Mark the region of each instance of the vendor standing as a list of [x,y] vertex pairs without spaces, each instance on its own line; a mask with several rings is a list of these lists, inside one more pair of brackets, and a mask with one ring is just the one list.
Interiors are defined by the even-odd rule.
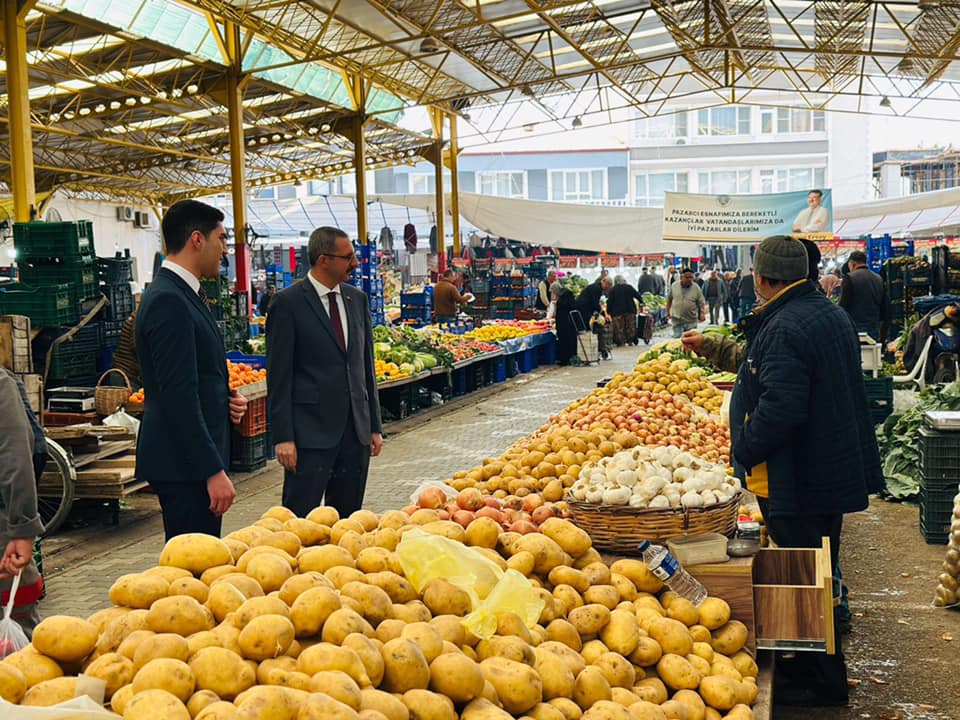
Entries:
[[888,321],[888,309],[883,281],[880,276],[868,268],[866,254],[861,251],[853,251],[848,259],[849,273],[842,279],[839,305],[846,310],[858,332],[863,332],[881,343],[885,342],[886,328]]
[[[866,396],[856,333],[846,313],[826,298],[808,278],[808,257],[802,242],[791,237],[775,236],[763,240],[755,254],[754,269],[755,291],[762,304],[740,322],[747,339],[730,405],[731,453],[737,465],[745,475],[748,488],[758,496],[770,537],[781,547],[820,548],[823,535],[829,537],[833,568],[838,564],[843,514],[867,509],[868,494],[881,490],[883,483],[879,452]],[[848,697],[847,675],[838,629],[834,625],[835,655],[799,653],[789,682],[775,691],[782,704],[809,706],[846,705]]]
[[442,274],[441,279],[434,285],[433,302],[436,323],[452,323],[456,321],[456,317],[459,311],[458,305],[468,303],[471,299],[469,295],[461,294],[453,283],[454,272],[448,269]]
[[545,312],[549,307],[551,302],[556,300],[552,293],[552,288],[557,278],[556,272],[552,270],[547,273],[545,279],[541,280],[538,286],[537,295],[535,301],[535,305],[536,309]]
[[667,314],[673,327],[673,334],[675,338],[680,338],[684,332],[695,329],[698,323],[704,321],[706,317],[706,301],[702,291],[698,285],[693,282],[693,271],[689,268],[683,268],[680,279],[671,286],[668,297],[666,307]]

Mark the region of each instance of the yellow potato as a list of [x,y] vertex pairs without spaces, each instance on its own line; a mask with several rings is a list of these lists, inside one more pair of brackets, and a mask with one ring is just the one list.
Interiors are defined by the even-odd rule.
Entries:
[[731,616],[731,609],[728,603],[721,598],[711,596],[705,599],[697,609],[698,615],[698,623],[710,630],[716,630],[728,622]]
[[374,634],[373,626],[358,613],[348,608],[340,608],[330,614],[323,626],[320,638],[325,642],[337,644],[342,644],[344,638],[351,633],[360,633],[372,638]]
[[592,585],[609,585],[612,575],[609,567],[601,560],[599,560],[580,568]]
[[359,686],[350,676],[341,671],[329,670],[315,673],[310,680],[310,692],[318,692],[323,693],[347,705],[358,712],[361,708],[361,695]]
[[27,690],[27,680],[24,674],[17,668],[11,664],[0,662],[0,697],[10,703],[16,705],[20,702]]
[[324,573],[332,567],[343,566],[354,568],[356,565],[354,557],[346,550],[336,545],[320,545],[320,546],[304,548],[299,554],[297,558],[300,573],[312,571]]
[[245,573],[256,580],[267,594],[279,589],[292,575],[293,571],[287,561],[281,557],[270,553],[263,553],[251,558],[246,567]]
[[186,706],[191,717],[195,718],[205,708],[220,701],[219,697],[210,690],[199,690],[192,695],[187,701]]
[[190,577],[194,575],[189,571],[181,568],[170,566],[155,566],[146,570],[142,574],[158,576],[161,577],[169,583],[181,578]]
[[190,655],[189,644],[186,639],[176,633],[153,633],[137,643],[132,658],[134,672],[138,670],[151,660],[159,658],[170,658],[186,662]]
[[278,598],[288,605],[291,609],[296,599],[304,592],[315,587],[324,587],[333,588],[332,583],[322,574],[318,572],[313,571],[305,573],[299,573],[294,575],[285,582],[278,592]]
[[32,645],[37,652],[60,662],[77,662],[89,655],[97,645],[98,635],[96,626],[83,619],[62,615],[55,615],[44,619],[33,630]]
[[192,597],[182,595],[162,598],[153,603],[147,613],[146,620],[147,628],[157,633],[175,633],[185,637],[196,632],[213,629],[215,622],[212,612]]
[[187,595],[192,597],[201,603],[206,603],[209,592],[209,587],[199,579],[191,577],[177,579],[170,583],[168,594],[172,596],[175,595]]
[[371,710],[379,712],[389,720],[409,720],[409,711],[406,705],[396,696],[386,692],[372,688],[365,688],[361,691],[361,713],[367,710]]
[[675,654],[664,654],[657,664],[657,672],[659,676],[668,687],[674,690],[687,689],[696,689],[700,682],[700,674],[686,658]]
[[611,612],[609,621],[599,634],[600,638],[610,650],[624,656],[629,656],[638,646],[640,629],[634,612],[618,609]]
[[572,698],[581,709],[585,711],[598,701],[612,699],[612,694],[610,684],[601,670],[593,666],[588,666],[577,675]]
[[485,517],[477,517],[469,523],[465,531],[465,544],[474,547],[483,547],[492,549],[496,548],[501,529],[497,522],[491,518]]
[[185,703],[194,692],[196,684],[195,676],[189,665],[182,661],[170,658],[158,658],[148,662],[136,672],[132,684],[135,695],[145,690],[156,689],[166,690]]
[[658,704],[643,700],[639,700],[631,705],[627,708],[635,720],[666,720],[666,715]]
[[322,693],[312,693],[301,704],[296,720],[359,720],[359,714],[352,708]]
[[355,599],[360,607],[360,614],[374,627],[384,620],[392,616],[392,601],[389,595],[379,587],[362,582],[353,581],[346,584],[340,589],[341,601],[346,597]]
[[126,703],[123,714],[124,720],[190,720],[190,714],[183,702],[177,697],[162,689],[150,689],[143,692],[137,693]]
[[579,652],[562,643],[554,641],[546,641],[539,645],[535,650],[546,650],[560,656],[564,661],[575,677],[586,667],[586,661]]
[[667,608],[667,616],[680,622],[688,627],[698,623],[700,616],[697,607],[693,603],[683,597],[675,599]]
[[686,705],[678,701],[671,699],[661,704],[661,709],[668,720],[688,720],[687,715],[688,711]]
[[458,720],[458,714],[451,699],[441,694],[424,689],[411,689],[403,694],[402,699],[410,712],[411,720]]
[[541,679],[542,685],[542,694],[545,701],[558,697],[571,697],[573,693],[575,682],[574,674],[564,659],[558,654],[545,649],[541,646],[534,649],[535,659],[533,666]]
[[118,653],[106,653],[93,661],[83,671],[85,675],[103,680],[106,684],[104,696],[107,701],[121,687],[131,683],[134,676],[134,663],[128,658]]
[[495,635],[486,640],[481,640],[476,647],[476,653],[479,660],[484,660],[490,657],[501,657],[529,665],[534,663],[534,650],[530,645],[519,638]]
[[582,607],[584,603],[580,594],[576,589],[569,585],[562,584],[554,587],[552,592],[555,602],[555,610],[560,616],[569,618],[569,614],[576,608]]
[[134,660],[135,654],[141,643],[157,634],[149,630],[136,630],[128,635],[120,644],[116,651],[117,652],[130,660]]
[[189,666],[194,675],[197,688],[214,692],[222,699],[231,700],[255,684],[256,678],[254,671],[239,655],[226,649],[217,647],[209,647],[198,651],[189,661]]
[[659,705],[667,700],[669,696],[667,688],[661,679],[657,677],[649,677],[637,682],[632,691],[641,699]]
[[542,681],[536,672],[528,665],[500,657],[492,657],[481,661],[480,667],[485,679],[493,686],[504,708],[513,715],[521,715],[542,701]]
[[281,615],[268,615],[260,615],[249,622],[241,631],[238,639],[238,643],[245,658],[257,661],[275,657],[286,652],[294,639],[295,631],[294,626],[290,619]]
[[547,704],[560,711],[563,716],[564,720],[578,720],[582,715],[582,710],[571,698],[552,698]]
[[547,703],[540,703],[526,713],[526,716],[535,720],[566,720],[566,717],[562,711],[556,707]]
[[611,573],[618,574],[632,581],[638,591],[648,593],[658,593],[663,587],[662,582],[654,576],[642,560],[630,558],[616,560],[610,567]]
[[369,679],[371,685],[375,687],[380,685],[384,674],[384,660],[380,651],[381,643],[360,633],[351,633],[344,638],[341,647],[354,651],[361,661]]
[[568,613],[568,620],[577,630],[581,636],[596,636],[609,622],[611,614],[610,609],[603,605],[594,603],[575,608]]
[[661,645],[664,653],[685,656],[692,652],[693,644],[693,639],[686,625],[679,621],[671,618],[660,618],[651,622],[646,629],[649,635]]
[[401,637],[387,642],[381,650],[384,660],[384,675],[381,689],[396,693],[403,693],[411,689],[426,689],[429,685],[431,675],[429,666],[423,653],[418,645],[410,639]]
[[218,701],[205,707],[195,716],[194,720],[235,720],[237,717],[237,707],[232,703],[224,701]]
[[353,649],[325,642],[320,642],[304,649],[297,659],[297,670],[312,676],[319,672],[334,670],[341,671],[347,674],[361,687],[371,686],[371,682],[361,658]]
[[743,677],[751,677],[756,678],[759,672],[758,667],[753,657],[747,651],[740,651],[733,655],[731,659],[734,665]]
[[11,666],[17,670],[24,676],[28,688],[48,680],[63,676],[64,672],[58,663],[54,660],[37,652],[31,645],[23,650],[10,654],[4,659],[2,664]]
[[612,701],[600,700],[583,713],[582,718],[585,720],[633,720],[633,717],[626,707],[621,704]]
[[419,598],[418,594],[408,580],[395,572],[389,571],[383,571],[365,575],[368,584],[378,587],[386,592],[393,603],[405,603]]
[[557,543],[562,550],[574,558],[579,558],[592,548],[592,541],[586,532],[569,521],[558,518],[549,518],[540,527],[540,531],[549,538]]
[[728,677],[712,675],[703,678],[699,685],[699,693],[705,703],[718,710],[723,711],[731,710],[737,703],[738,690],[736,681]]
[[516,545],[518,551],[527,551],[532,553],[535,559],[534,572],[542,576],[547,576],[552,569],[560,565],[570,565],[573,559],[562,549],[560,545],[545,534],[534,533],[521,536]]
[[295,720],[301,705],[310,694],[305,691],[297,690],[292,688],[279,686],[256,686],[239,695],[234,702],[237,708],[237,720]]
[[[239,589],[246,599],[257,597],[261,597],[265,594],[262,588],[256,580],[243,573],[233,571],[218,576],[209,583],[211,588],[221,583],[228,583]],[[205,579],[201,578],[202,582]]]
[[471,659],[460,653],[448,653],[439,655],[430,663],[430,689],[439,694],[448,697],[456,704],[464,704],[480,696],[483,690],[485,679],[479,665]]
[[443,648],[443,639],[438,630],[426,622],[414,622],[406,625],[401,632],[401,637],[409,639],[417,644],[429,665],[441,653]]
[[486,698],[477,698],[466,705],[460,716],[461,720],[513,720],[513,715],[502,709]]
[[463,590],[443,579],[437,578],[428,582],[423,589],[423,602],[433,615],[449,615],[464,616],[472,610],[472,603],[468,594]]
[[721,627],[712,631],[712,642],[714,650],[728,656],[734,655],[744,647],[748,637],[748,631],[746,627],[742,622],[735,620],[731,620]]
[[[169,594],[170,582],[159,574],[146,572],[122,575],[112,584],[108,592],[110,601],[119,606],[140,609],[148,609],[154,601]],[[187,573],[187,577],[194,579],[187,571],[176,568],[169,569]]]
[[705,716],[705,703],[699,694],[693,690],[684,689],[676,692],[671,699],[680,703],[686,708],[686,714],[687,720],[704,720]]
[[607,652],[600,655],[591,665],[600,669],[608,681],[611,687],[632,688],[636,679],[636,672],[632,664],[621,655],[613,652]]
[[199,575],[208,568],[232,563],[232,556],[228,547],[223,541],[215,537],[198,533],[188,533],[171,538],[165,545],[161,553],[159,561],[159,566],[172,566],[187,570],[195,575]]
[[228,618],[235,627],[242,628],[255,618],[262,615],[275,614],[290,618],[290,610],[286,604],[276,596],[264,596],[262,597],[250,597]]
[[595,603],[603,605],[612,610],[616,608],[620,601],[620,593],[613,585],[607,584],[596,584],[591,586],[581,594],[585,604],[590,604]]

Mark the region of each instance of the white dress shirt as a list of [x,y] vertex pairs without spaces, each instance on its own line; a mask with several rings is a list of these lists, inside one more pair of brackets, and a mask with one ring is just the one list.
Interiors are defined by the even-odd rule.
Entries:
[[188,270],[182,266],[166,258],[162,263],[161,268],[167,269],[174,273],[187,283],[194,292],[199,294],[200,286],[200,280]]
[[325,310],[330,317],[330,309],[329,304],[330,300],[329,293],[333,293],[338,303],[338,307],[345,345],[349,348],[348,324],[345,303],[340,288],[339,284],[334,288],[330,288],[325,285],[316,279],[312,273],[308,271],[307,276],[309,280],[318,294]]
[[809,207],[801,211],[794,222],[794,226],[800,226],[800,232],[806,233],[824,232],[829,230],[829,214],[826,207],[821,205],[814,208]]

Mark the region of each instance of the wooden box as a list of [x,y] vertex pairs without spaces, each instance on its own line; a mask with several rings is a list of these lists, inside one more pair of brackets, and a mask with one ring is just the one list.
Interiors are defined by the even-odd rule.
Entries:
[[30,318],[23,316],[8,315],[0,317],[0,365],[18,374],[33,373],[33,362],[31,346],[31,333]]
[[31,408],[39,420],[41,416],[41,410],[43,406],[43,380],[41,375],[35,374],[24,374],[19,376],[24,385],[27,397]]
[[738,558],[734,557],[726,562],[684,566],[688,572],[702,583],[710,595],[722,598],[730,605],[732,618],[743,622],[748,630],[747,648],[755,653],[757,647],[755,630],[756,626],[753,586],[753,557]]

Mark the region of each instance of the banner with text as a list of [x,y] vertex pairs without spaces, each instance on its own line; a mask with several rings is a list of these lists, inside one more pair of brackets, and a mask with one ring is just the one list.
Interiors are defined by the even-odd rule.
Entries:
[[690,241],[705,244],[728,243],[757,243],[770,235],[792,235],[817,240],[832,240],[832,192],[827,189],[820,191],[805,191],[758,195],[710,195],[666,192],[663,214],[663,239],[668,240]]

